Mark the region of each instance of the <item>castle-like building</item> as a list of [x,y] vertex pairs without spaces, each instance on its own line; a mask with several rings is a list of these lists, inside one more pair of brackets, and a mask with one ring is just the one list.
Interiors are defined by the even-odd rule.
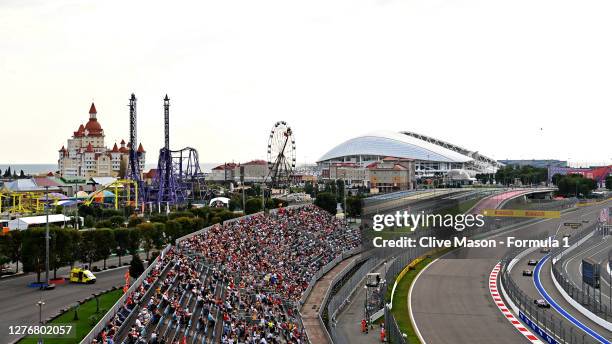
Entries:
[[[67,149],[64,145],[59,151],[58,167],[61,177],[67,177],[76,176],[88,178],[93,177],[118,177],[123,160],[124,162],[124,167],[127,168],[130,150],[130,144],[126,144],[124,140],[121,141],[119,148],[115,142],[112,149],[108,149],[105,145],[105,135],[101,125],[97,118],[97,111],[93,102],[89,111],[89,121],[84,125],[80,125],[77,131],[73,132],[73,137],[67,140]],[[146,152],[143,148],[142,144],[139,144],[138,149],[140,171],[144,170]]]

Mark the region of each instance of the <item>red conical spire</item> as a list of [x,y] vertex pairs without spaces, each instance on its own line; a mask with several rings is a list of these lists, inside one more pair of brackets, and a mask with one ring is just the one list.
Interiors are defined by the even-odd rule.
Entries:
[[138,148],[137,151],[138,153],[142,153],[145,152],[144,147],[143,149],[142,143],[140,143]]
[[97,111],[95,107],[95,104],[92,102],[89,112],[89,114],[97,114]]

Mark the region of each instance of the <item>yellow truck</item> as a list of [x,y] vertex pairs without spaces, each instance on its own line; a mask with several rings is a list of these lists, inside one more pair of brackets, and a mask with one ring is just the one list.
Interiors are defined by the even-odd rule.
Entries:
[[90,271],[86,269],[76,267],[71,270],[70,277],[70,282],[75,283],[77,283],[92,284],[96,282],[96,278],[94,274]]

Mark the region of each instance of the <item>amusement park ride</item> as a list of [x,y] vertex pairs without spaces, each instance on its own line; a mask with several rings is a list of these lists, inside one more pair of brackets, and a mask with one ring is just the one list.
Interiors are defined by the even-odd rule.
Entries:
[[157,170],[150,183],[144,181],[139,161],[141,157],[136,145],[137,139],[137,115],[136,96],[132,94],[129,101],[130,143],[130,152],[125,179],[120,179],[92,193],[84,203],[88,205],[106,192],[110,191],[114,200],[114,206],[117,210],[120,205],[132,206],[143,211],[148,206],[150,211],[156,208],[161,211],[163,207],[167,208],[173,205],[182,204],[192,200],[200,199],[204,195],[202,191],[204,176],[200,168],[197,149],[189,147],[171,151],[170,146],[169,116],[170,100],[167,94],[164,99],[164,147],[160,149]]
[[267,159],[269,172],[266,180],[272,189],[280,189],[289,188],[292,181],[293,174],[296,166],[295,141],[292,130],[285,121],[280,121],[275,123],[269,135],[267,150]]
[[[137,98],[132,93],[129,102],[129,157],[124,175],[80,200],[85,205],[103,202],[111,203],[115,209],[128,206],[140,211],[161,211],[172,206],[206,198],[209,193],[205,190],[204,175],[200,168],[197,149],[188,147],[173,151],[170,147],[170,98],[166,95],[163,101],[164,117],[164,146],[160,149],[156,173],[146,181],[143,177],[143,173],[140,169],[141,154],[137,146]],[[271,190],[270,194],[289,192],[296,166],[296,149],[293,131],[284,120],[275,123],[269,135],[267,149],[268,174],[265,178],[263,188]],[[11,214],[32,214],[44,212],[46,203],[54,205],[60,201],[44,191],[13,193],[0,190],[0,213],[5,212]]]

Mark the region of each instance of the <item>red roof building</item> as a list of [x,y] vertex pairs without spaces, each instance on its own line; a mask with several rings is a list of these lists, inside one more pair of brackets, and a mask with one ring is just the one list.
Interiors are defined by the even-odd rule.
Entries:
[[[97,110],[95,105],[92,101],[89,111],[89,119],[85,125],[81,124],[73,134],[72,138],[68,139],[68,144],[60,149],[58,163],[59,170],[62,177],[114,177],[118,176],[122,159],[128,159],[129,148],[126,147],[124,139],[121,143],[120,149],[117,144],[113,144],[112,149],[108,149],[104,144],[105,136],[104,131],[97,117]],[[141,170],[144,170],[145,155],[145,151],[141,144],[138,148]]]

